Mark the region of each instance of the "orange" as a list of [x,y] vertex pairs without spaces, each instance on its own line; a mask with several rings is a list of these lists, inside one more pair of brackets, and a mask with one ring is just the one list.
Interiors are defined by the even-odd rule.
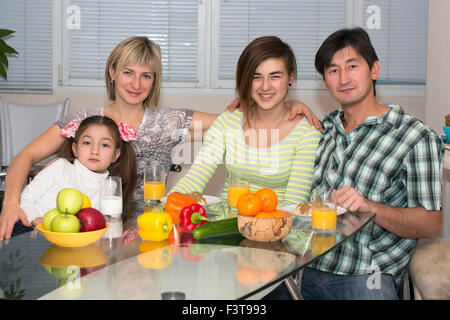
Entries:
[[246,286],[252,286],[256,284],[260,281],[260,276],[259,271],[260,270],[241,266],[239,266],[236,271],[236,277],[239,282],[240,283]]
[[277,273],[275,269],[262,269],[264,270],[260,270],[260,280],[266,282],[268,282],[274,279]]
[[256,192],[256,195],[261,199],[262,207],[262,211],[267,212],[272,212],[276,210],[277,209],[278,199],[277,194],[272,189],[268,188],[262,188]]
[[254,216],[260,212],[262,207],[261,201],[259,197],[254,193],[249,192],[240,196],[237,202],[236,208],[241,215],[250,216]]
[[84,208],[91,207],[91,202],[88,196],[83,193],[80,194],[82,194],[83,202],[80,210]]

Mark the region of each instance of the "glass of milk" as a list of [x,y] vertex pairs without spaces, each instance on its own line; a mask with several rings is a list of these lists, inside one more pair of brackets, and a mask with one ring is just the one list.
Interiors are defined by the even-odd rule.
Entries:
[[99,209],[102,214],[106,216],[116,217],[121,215],[123,210],[122,189],[121,177],[117,176],[109,176],[101,183],[100,190],[100,194]]

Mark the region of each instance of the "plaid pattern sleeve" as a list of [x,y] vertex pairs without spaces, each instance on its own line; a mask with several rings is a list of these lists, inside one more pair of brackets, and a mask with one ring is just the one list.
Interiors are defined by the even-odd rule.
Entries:
[[[421,206],[429,210],[441,210],[441,174],[443,151],[443,145],[436,133],[427,127],[423,123],[407,114],[397,105],[391,105],[391,110],[379,117],[370,117],[359,126],[348,134],[344,131],[341,121],[342,111],[336,111],[326,116],[323,121],[324,133],[319,145],[315,164],[314,187],[324,186],[337,189],[347,185],[351,186],[367,199],[395,207],[416,207]],[[313,267],[323,271],[341,274],[367,274],[378,270],[396,277],[397,282],[399,282],[414,250],[416,240],[401,238],[372,223],[361,230],[349,241],[318,261]]]

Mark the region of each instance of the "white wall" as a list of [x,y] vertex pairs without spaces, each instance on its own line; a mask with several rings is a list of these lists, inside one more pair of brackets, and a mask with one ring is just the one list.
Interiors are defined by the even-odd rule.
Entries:
[[425,122],[437,132],[441,134],[445,115],[450,114],[450,37],[448,34],[450,30],[450,0],[434,0],[429,2],[428,44],[427,59],[427,76],[426,97]]
[[[428,44],[427,61],[427,77],[425,119],[426,123],[439,133],[443,132],[442,127],[444,124],[444,116],[450,113],[450,38],[448,34],[450,30],[450,0],[434,0],[429,2]],[[442,233],[442,237],[450,237],[450,170],[444,170],[443,175],[443,199],[444,225]]]

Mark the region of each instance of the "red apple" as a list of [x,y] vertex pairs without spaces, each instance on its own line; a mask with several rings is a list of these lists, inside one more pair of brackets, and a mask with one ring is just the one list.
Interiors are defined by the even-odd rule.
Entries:
[[102,213],[94,208],[89,207],[87,208],[81,209],[76,215],[79,220],[81,224],[81,227],[80,232],[86,232],[93,231],[105,228],[106,226],[106,221]]

